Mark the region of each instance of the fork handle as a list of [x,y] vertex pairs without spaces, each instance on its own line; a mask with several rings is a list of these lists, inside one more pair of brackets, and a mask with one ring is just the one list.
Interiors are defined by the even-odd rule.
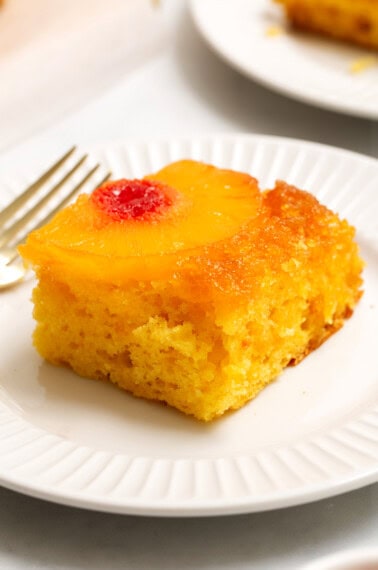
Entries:
[[1,266],[8,265],[14,261],[18,256],[18,252],[16,248],[17,247],[11,247],[9,248],[2,248],[0,251],[0,264]]

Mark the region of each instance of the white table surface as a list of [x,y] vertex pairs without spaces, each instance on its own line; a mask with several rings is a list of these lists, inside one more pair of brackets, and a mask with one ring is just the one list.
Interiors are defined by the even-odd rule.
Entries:
[[[238,74],[212,54],[194,29],[185,0],[163,0],[160,17],[165,39],[136,66],[127,64],[123,73],[119,73],[119,58],[115,68],[120,79],[113,79],[98,91],[71,100],[70,109],[56,106],[40,120],[32,114],[7,122],[0,100],[0,168],[5,178],[19,171],[37,170],[50,154],[75,142],[84,145],[100,140],[118,138],[137,138],[227,132],[263,133],[306,139],[346,148],[378,157],[378,124],[372,121],[349,117],[307,106],[268,91]],[[378,547],[378,484],[327,500],[284,510],[241,516],[193,519],[142,518],[91,512],[48,503],[0,488],[0,570],[46,569],[204,569],[298,569],[319,556],[349,548]]]

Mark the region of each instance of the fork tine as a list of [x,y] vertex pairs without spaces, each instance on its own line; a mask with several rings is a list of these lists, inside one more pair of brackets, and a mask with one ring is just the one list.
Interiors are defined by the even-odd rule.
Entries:
[[[30,231],[34,231],[45,224],[60,210],[67,205],[67,204],[72,198],[84,185],[93,175],[101,165],[96,164],[85,176],[69,193],[64,199],[37,224]],[[14,246],[4,253],[3,258],[4,256],[3,262],[10,264],[18,257],[18,253],[16,246],[22,243],[30,232],[27,231],[19,238]],[[101,185],[110,178],[112,172],[108,171],[94,187],[93,190]],[[1,253],[0,258],[1,260]]]
[[46,171],[35,181],[17,198],[3,210],[0,213],[0,226],[3,224],[21,208],[41,187],[65,162],[73,153],[76,149],[76,146],[73,146]]
[[62,187],[83,163],[86,159],[88,155],[84,155],[58,183],[32,208],[21,218],[3,232],[0,238],[0,246],[4,245],[12,239],[46,204]]
[[[42,222],[37,225],[35,229],[46,223],[61,209],[66,206],[71,199],[85,184],[92,176],[97,170],[100,166],[100,164],[96,164],[88,173],[75,187],[60,203],[57,207],[52,210],[49,214]],[[110,171],[95,185],[94,189],[102,185],[105,181],[109,179],[111,175]]]
[[[46,217],[33,227],[33,231],[44,225],[59,211],[69,203],[72,198],[85,184],[92,176],[97,170],[100,166],[100,164],[96,164],[86,175],[69,193],[54,209],[52,209]],[[109,171],[94,188],[101,186],[111,175]],[[17,244],[20,244],[30,232],[27,232],[24,236],[17,241]]]

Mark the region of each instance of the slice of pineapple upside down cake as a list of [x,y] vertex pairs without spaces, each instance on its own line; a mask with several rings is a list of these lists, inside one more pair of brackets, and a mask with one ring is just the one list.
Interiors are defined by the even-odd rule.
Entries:
[[279,181],[273,190],[261,192],[255,179],[248,175],[185,159],[141,180],[121,180],[107,183],[90,195],[82,195],[44,227],[32,233],[20,250],[25,260],[33,265],[39,280],[33,294],[36,328],[33,341],[40,354],[55,365],[68,365],[81,376],[110,381],[137,396],[161,401],[207,422],[231,409],[237,409],[254,397],[288,365],[296,364],[342,326],[344,319],[350,316],[360,296],[362,262],[354,239],[354,229],[307,193]]

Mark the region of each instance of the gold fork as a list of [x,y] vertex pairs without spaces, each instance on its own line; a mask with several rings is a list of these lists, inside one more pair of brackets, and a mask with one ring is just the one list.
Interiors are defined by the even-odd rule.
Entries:
[[29,186],[12,202],[0,212],[0,290],[10,287],[20,282],[25,276],[27,271],[18,255],[17,246],[24,242],[29,232],[38,228],[46,223],[61,209],[69,203],[76,193],[88,183],[91,192],[104,183],[112,174],[108,172],[99,179],[95,180],[94,176],[101,164],[97,164],[89,169],[84,167],[88,155],[85,154],[78,159],[55,181],[54,177],[66,166],[76,150],[75,145],[53,164],[35,181]]

